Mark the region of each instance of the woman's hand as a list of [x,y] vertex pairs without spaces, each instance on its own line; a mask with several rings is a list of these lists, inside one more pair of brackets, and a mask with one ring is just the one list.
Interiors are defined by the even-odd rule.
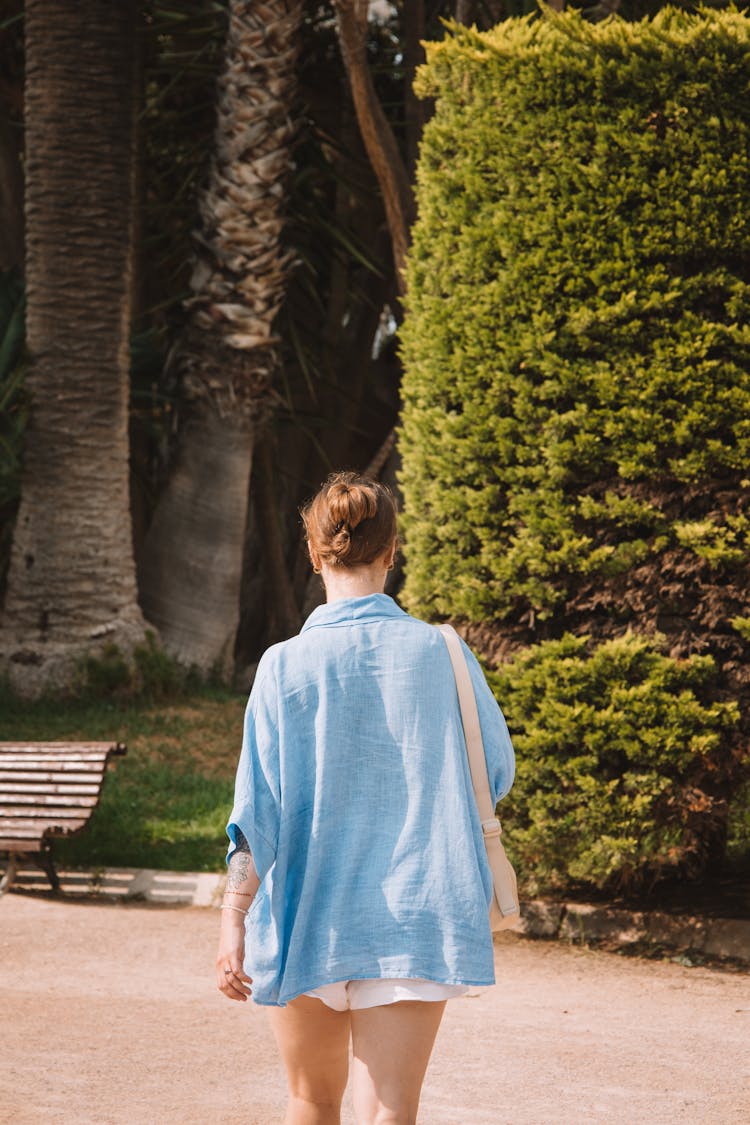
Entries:
[[245,950],[245,937],[244,916],[233,910],[221,911],[222,917],[219,943],[216,961],[217,984],[220,991],[230,1000],[246,1001],[251,994],[249,986],[253,981],[243,970]]
[[252,990],[247,986],[253,981],[243,970],[245,950],[245,920],[246,914],[259,888],[260,882],[247,841],[239,827],[235,826],[236,851],[230,856],[224,898],[219,945],[216,961],[217,984],[219,989],[228,999],[246,1001]]

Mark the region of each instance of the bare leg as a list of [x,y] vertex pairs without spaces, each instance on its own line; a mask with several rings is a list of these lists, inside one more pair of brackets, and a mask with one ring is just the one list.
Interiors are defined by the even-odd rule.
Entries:
[[341,1104],[348,1077],[349,1057],[350,1011],[336,1012],[315,997],[299,996],[284,1007],[268,1008],[272,1028],[286,1069],[290,1098],[284,1125],[339,1125]]
[[353,1104],[358,1125],[415,1125],[423,1080],[445,1007],[446,1001],[401,1001],[351,1012],[353,1051]]

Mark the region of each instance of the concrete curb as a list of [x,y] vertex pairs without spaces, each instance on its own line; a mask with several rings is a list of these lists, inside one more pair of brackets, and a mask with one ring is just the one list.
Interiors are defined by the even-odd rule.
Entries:
[[[661,946],[678,952],[691,953],[718,959],[729,959],[750,965],[750,919],[729,919],[626,910],[605,905],[528,900],[521,903],[521,923],[510,932],[530,937],[563,940],[575,943],[603,943],[618,946]],[[69,895],[94,895],[112,901],[142,901],[165,905],[219,907],[226,882],[226,873],[190,873],[138,868],[59,869],[62,891]],[[14,890],[49,890],[49,885],[44,874],[33,866],[19,869]]]
[[[57,868],[63,894],[72,897],[77,895],[96,896],[113,901],[143,901],[165,905],[199,906],[204,907],[218,906],[222,898],[226,881],[226,873],[191,873],[139,868],[94,868],[89,869]],[[49,884],[43,872],[32,866],[20,868],[11,890],[36,890],[49,891]]]
[[611,943],[619,947],[637,946],[663,946],[669,949],[721,959],[730,959],[750,965],[750,919],[729,919],[687,915],[671,915],[661,912],[632,911],[596,904],[549,902],[542,900],[531,900],[521,904],[521,922],[514,932],[530,936],[584,943],[591,942]]

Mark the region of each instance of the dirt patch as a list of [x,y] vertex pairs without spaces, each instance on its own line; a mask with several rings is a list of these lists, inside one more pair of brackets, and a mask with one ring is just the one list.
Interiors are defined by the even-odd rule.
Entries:
[[[252,1004],[230,1003],[217,992],[212,971],[219,921],[215,909],[57,901],[11,893],[0,902],[0,1002],[3,1014],[3,1067],[0,1076],[0,1122],[19,1125],[191,1125],[272,1125],[283,1120],[285,1085],[265,1012]],[[632,960],[605,953],[504,935],[496,948],[497,986],[449,1003],[425,1083],[420,1125],[542,1125],[554,1121],[585,1122],[589,1125],[743,1125],[750,1117],[750,985],[747,977],[662,962]],[[341,1121],[353,1125],[349,1101]]]

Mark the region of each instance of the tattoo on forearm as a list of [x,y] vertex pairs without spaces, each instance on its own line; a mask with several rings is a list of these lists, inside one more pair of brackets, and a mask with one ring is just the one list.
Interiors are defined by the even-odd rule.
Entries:
[[248,843],[241,831],[237,828],[236,840],[237,848],[230,858],[228,868],[226,888],[238,890],[240,886],[248,880],[254,872],[252,865],[252,859]]

